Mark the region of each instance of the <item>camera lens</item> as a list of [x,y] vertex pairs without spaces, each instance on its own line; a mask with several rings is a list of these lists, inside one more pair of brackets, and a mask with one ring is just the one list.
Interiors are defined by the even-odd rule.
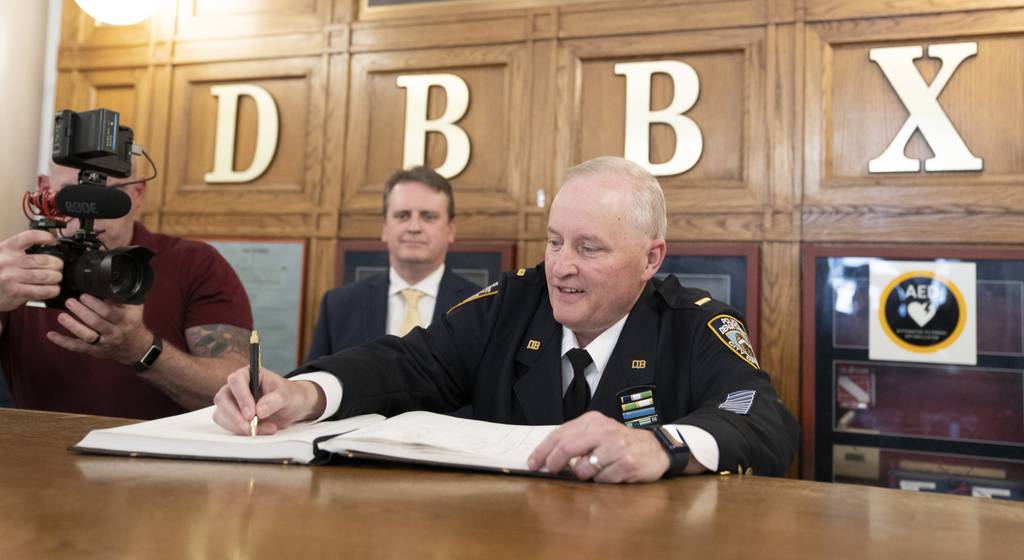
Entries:
[[73,272],[75,282],[77,289],[102,299],[119,303],[140,304],[144,302],[145,296],[153,282],[153,271],[148,264],[153,252],[141,247],[125,247],[109,251],[94,251],[83,254],[78,260]]

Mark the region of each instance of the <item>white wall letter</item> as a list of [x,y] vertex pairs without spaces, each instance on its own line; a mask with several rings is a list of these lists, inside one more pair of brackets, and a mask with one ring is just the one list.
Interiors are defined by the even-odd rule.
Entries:
[[[644,167],[657,177],[680,174],[692,168],[701,157],[703,146],[702,134],[698,125],[690,118],[682,114],[692,108],[698,98],[700,86],[699,79],[694,69],[689,65],[680,61],[668,60],[614,64],[614,74],[626,76],[626,111],[624,157]],[[650,161],[649,136],[651,123],[663,123],[672,127],[676,136],[676,145],[674,154],[667,162],[655,164]],[[654,73],[664,73],[671,77],[675,93],[669,106],[661,110],[651,112],[651,78]]]
[[[250,84],[218,85],[211,87],[211,94],[218,98],[217,120],[215,142],[214,170],[204,175],[204,181],[208,183],[243,183],[257,178],[265,172],[274,158],[278,141],[279,119],[276,104],[270,93],[261,87]],[[236,134],[238,100],[241,95],[251,96],[255,102],[257,110],[257,136],[253,160],[248,169],[240,171],[234,170],[234,150]]]
[[977,53],[977,42],[931,45],[928,49],[929,57],[941,59],[941,68],[930,85],[926,84],[914,64],[914,60],[922,57],[922,48],[918,46],[904,47],[877,48],[869,50],[869,58],[880,66],[885,76],[910,114],[904,124],[890,144],[881,155],[869,162],[869,172],[919,172],[921,162],[906,157],[904,150],[915,130],[919,130],[934,153],[934,157],[925,160],[925,171],[973,171],[982,169],[982,160],[971,153],[936,99],[961,63],[967,58]]
[[[464,170],[470,158],[471,148],[469,138],[464,129],[454,124],[465,115],[469,102],[469,90],[464,80],[453,74],[431,74],[429,75],[405,75],[397,77],[396,85],[407,89],[406,98],[403,164],[404,168],[424,164],[426,156],[426,138],[429,131],[438,132],[445,137],[447,147],[445,160],[435,171],[446,178],[454,177]],[[437,119],[428,121],[428,96],[431,85],[445,89],[446,99],[446,107],[444,113]]]

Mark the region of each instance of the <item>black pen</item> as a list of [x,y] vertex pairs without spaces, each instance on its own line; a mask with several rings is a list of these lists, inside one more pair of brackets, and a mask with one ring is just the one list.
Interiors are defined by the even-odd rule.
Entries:
[[[258,333],[255,329],[251,332],[250,341],[250,352],[249,383],[250,389],[255,403],[260,399],[259,387],[259,376],[261,361],[259,339]],[[258,425],[258,418],[255,413],[254,408],[254,414],[250,422],[250,435],[254,437],[257,433]]]

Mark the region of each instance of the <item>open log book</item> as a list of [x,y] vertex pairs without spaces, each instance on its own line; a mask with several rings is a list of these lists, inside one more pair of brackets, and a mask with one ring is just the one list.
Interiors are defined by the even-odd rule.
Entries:
[[526,461],[532,451],[556,426],[520,426],[457,418],[429,412],[415,411],[388,418],[373,414],[326,422],[297,424],[270,436],[232,435],[216,425],[212,420],[213,406],[181,415],[113,428],[92,430],[71,450],[83,453],[226,461],[321,464],[333,457],[353,459],[370,459],[527,474],[543,474],[529,471]]

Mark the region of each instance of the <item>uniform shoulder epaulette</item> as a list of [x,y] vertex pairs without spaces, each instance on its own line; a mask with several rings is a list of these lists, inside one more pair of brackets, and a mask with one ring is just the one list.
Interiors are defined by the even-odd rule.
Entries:
[[506,273],[512,280],[525,281],[532,283],[542,282],[546,282],[546,281],[543,271],[537,267],[531,267],[527,268],[521,267],[507,273]]
[[476,293],[466,298],[448,309],[446,313],[450,313],[460,307],[468,303],[485,298],[499,294],[497,289],[499,282],[495,282],[485,287]]
[[669,289],[662,290],[661,292],[669,306],[679,309],[686,308],[718,309],[723,304],[713,299],[707,291],[695,288],[689,288],[678,285],[676,287]]

